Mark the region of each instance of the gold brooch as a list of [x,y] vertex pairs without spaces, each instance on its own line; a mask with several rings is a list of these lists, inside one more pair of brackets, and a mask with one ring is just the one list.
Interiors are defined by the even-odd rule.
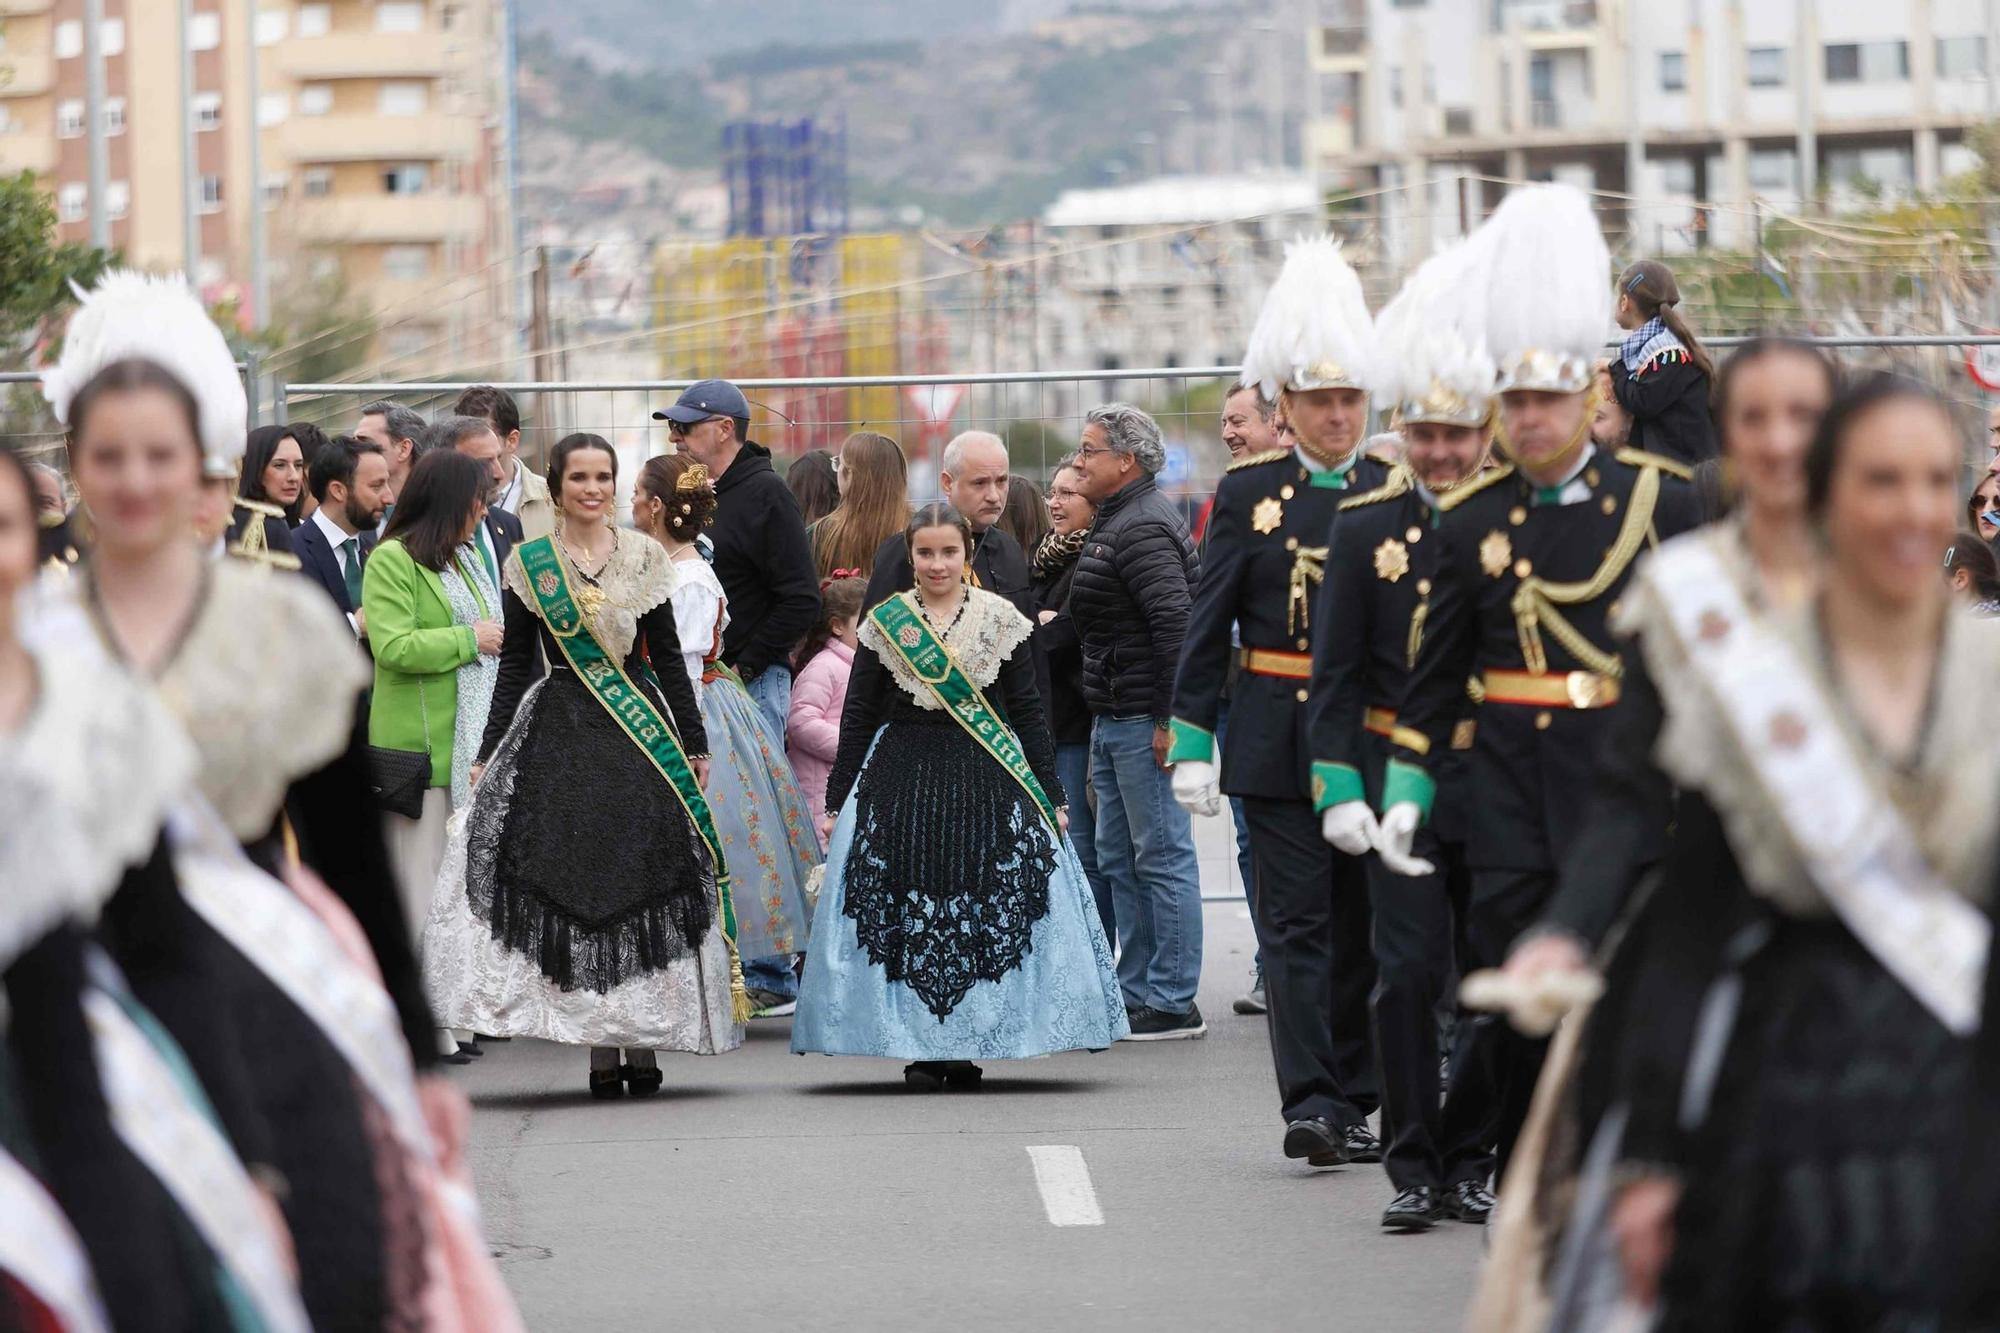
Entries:
[[1267,535],[1277,530],[1283,519],[1283,506],[1281,501],[1276,498],[1267,496],[1254,506],[1251,519],[1251,526],[1256,532]]
[[1411,567],[1407,548],[1403,542],[1390,537],[1374,549],[1373,558],[1375,572],[1379,578],[1394,583],[1406,574]]
[[1511,543],[1507,535],[1497,530],[1491,530],[1482,541],[1479,548],[1479,558],[1482,569],[1491,577],[1499,577],[1507,570],[1512,558]]

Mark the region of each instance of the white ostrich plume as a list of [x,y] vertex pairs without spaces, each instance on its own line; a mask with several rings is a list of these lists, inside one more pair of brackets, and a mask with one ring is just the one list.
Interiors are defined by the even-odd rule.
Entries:
[[1375,379],[1375,332],[1358,277],[1333,238],[1322,236],[1298,239],[1287,246],[1284,268],[1268,293],[1248,342],[1243,365],[1243,380],[1259,384],[1266,397],[1274,401],[1282,389],[1306,390],[1341,387],[1371,390]]

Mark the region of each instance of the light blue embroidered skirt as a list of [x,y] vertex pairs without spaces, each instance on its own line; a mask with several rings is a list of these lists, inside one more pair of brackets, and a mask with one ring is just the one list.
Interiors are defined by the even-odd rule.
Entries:
[[[1129,1030],[1111,953],[1080,863],[1066,837],[1052,851],[1046,910],[1031,926],[1017,960],[999,975],[924,994],[873,959],[848,904],[849,856],[872,857],[869,847],[856,848],[857,831],[869,823],[858,811],[870,788],[864,771],[835,822],[793,1029],[793,1051],[928,1060],[1031,1058],[1070,1050],[1104,1050]],[[1025,826],[992,828],[989,855],[998,861],[1038,862],[1055,838],[1039,816]],[[920,843],[926,819],[965,802],[967,791],[918,781],[918,793],[933,793],[937,805],[928,816],[920,805],[898,815],[917,819]],[[964,932],[981,932],[994,917],[975,908],[939,912],[922,924]],[[965,738],[955,727],[918,727],[918,748],[952,747]],[[895,722],[877,736],[868,762],[906,763],[890,739]],[[1011,784],[1014,780],[989,759],[981,759],[970,781]],[[1042,839],[1023,855],[1024,839]],[[966,951],[981,952],[977,940]]]
[[739,956],[745,961],[805,952],[812,921],[804,885],[821,858],[811,812],[793,774],[780,737],[774,736],[767,718],[737,681],[720,675],[703,686],[702,712],[712,755],[708,798],[732,884]]

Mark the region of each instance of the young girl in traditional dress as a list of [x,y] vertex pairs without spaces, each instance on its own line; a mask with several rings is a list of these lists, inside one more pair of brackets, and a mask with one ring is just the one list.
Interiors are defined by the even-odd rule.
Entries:
[[589,1087],[596,1098],[651,1094],[662,1085],[658,1049],[712,1054],[741,1045],[743,1017],[729,886],[703,788],[710,774],[707,735],[681,657],[672,601],[676,567],[660,544],[616,525],[616,456],[601,438],[578,434],[553,449],[548,477],[559,520],[554,534],[517,545],[504,568],[505,642],[469,815],[449,844],[425,938],[424,973],[445,1023],[493,1035],[533,1037],[591,1047]]
[[[718,500],[707,470],[687,454],[654,457],[642,467],[633,494],[634,525],[668,550],[678,577],[672,601],[683,654],[681,662],[654,662],[655,671],[685,670],[698,697],[712,755],[707,791],[737,907],[739,956],[749,959],[779,958],[785,967],[806,950],[811,918],[804,886],[821,857],[811,811],[784,756],[782,741],[735,674],[718,659],[728,618],[726,593],[694,541],[713,516]],[[761,1017],[791,1014],[791,996],[751,989],[750,1002]]]
[[982,1076],[974,1058],[1021,1058],[1109,1046],[1128,1031],[1112,958],[1079,862],[1063,834],[1068,819],[1030,655],[1031,624],[1003,598],[966,584],[969,523],[951,507],[937,503],[920,509],[905,531],[918,586],[882,602],[863,620],[844,712],[840,752],[828,785],[828,865],[793,1033],[793,1051],[910,1059],[904,1078],[912,1089],[976,1088]]

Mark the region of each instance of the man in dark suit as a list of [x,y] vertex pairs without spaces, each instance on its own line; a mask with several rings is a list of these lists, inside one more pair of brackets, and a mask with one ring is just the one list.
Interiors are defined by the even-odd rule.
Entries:
[[488,497],[489,508],[474,545],[496,587],[500,584],[501,571],[512,548],[523,536],[520,519],[502,509],[496,502],[508,483],[500,439],[491,423],[481,418],[454,415],[441,418],[431,428],[431,437],[425,448],[450,448],[486,465],[489,473],[490,489]]
[[361,602],[362,568],[376,541],[376,529],[390,496],[389,466],[382,447],[372,442],[343,434],[317,453],[307,475],[309,488],[318,505],[313,515],[293,533],[293,547],[301,562],[301,571],[325,590],[361,638],[367,637]]

